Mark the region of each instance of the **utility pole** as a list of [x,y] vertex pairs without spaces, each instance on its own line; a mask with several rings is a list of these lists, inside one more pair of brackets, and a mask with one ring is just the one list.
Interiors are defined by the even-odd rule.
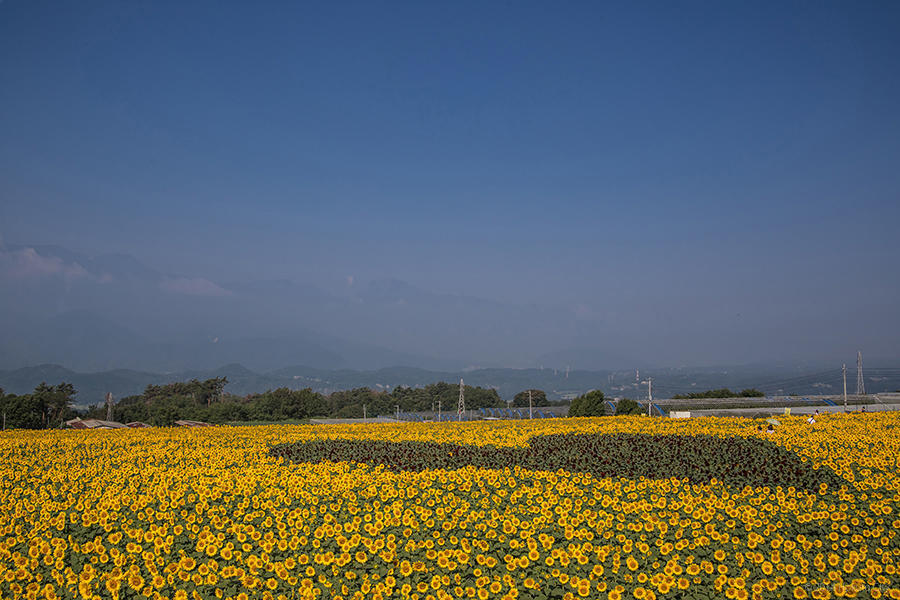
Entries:
[[652,410],[652,378],[648,376],[648,380],[646,382],[648,385],[648,416],[652,416],[651,412]]
[[530,389],[528,390],[529,394],[529,419],[532,419],[532,410],[533,412],[532,403],[532,390]]
[[843,399],[844,403],[845,413],[847,413],[847,389],[846,368],[846,364],[842,365],[843,389]]
[[399,423],[400,417],[399,405],[395,405],[396,417],[396,419]]
[[106,403],[106,421],[112,421],[112,393],[108,392],[105,397]]
[[464,383],[462,377],[460,380],[459,394],[458,405],[458,419],[460,422],[463,418],[465,410],[464,391]]
[[366,409],[366,405],[364,403],[363,408],[363,416],[364,424],[366,423],[367,417]]
[[442,421],[441,420],[441,400],[438,400],[437,403],[438,411],[437,409],[438,418],[438,422]]
[[857,364],[857,391],[856,393],[858,397],[862,396],[863,397],[866,395],[863,375],[862,362],[861,351],[858,351]]

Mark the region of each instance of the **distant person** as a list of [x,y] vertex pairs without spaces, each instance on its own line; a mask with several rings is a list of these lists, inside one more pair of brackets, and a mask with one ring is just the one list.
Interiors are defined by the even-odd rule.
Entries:
[[768,424],[767,429],[767,433],[770,434],[774,433],[774,428],[772,424]]
[[815,415],[813,415],[811,414],[808,419],[807,422],[808,424],[812,424],[816,423]]

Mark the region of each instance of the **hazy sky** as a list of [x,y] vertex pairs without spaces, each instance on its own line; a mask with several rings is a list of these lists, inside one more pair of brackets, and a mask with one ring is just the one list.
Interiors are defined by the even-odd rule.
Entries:
[[223,281],[281,278],[332,285],[392,276],[436,292],[567,306],[630,329],[646,343],[678,346],[687,332],[706,324],[700,342],[724,351],[741,337],[760,348],[780,332],[814,344],[868,344],[883,353],[895,347],[900,324],[900,2],[433,3],[65,2],[6,0],[0,3],[0,234],[7,243],[58,244],[89,253],[126,252],[163,271]]

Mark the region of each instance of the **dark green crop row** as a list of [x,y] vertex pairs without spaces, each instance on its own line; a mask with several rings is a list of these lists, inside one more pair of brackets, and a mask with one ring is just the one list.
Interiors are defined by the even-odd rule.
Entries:
[[813,469],[795,454],[767,440],[740,437],[726,438],[709,436],[623,434],[563,434],[534,437],[522,448],[441,444],[428,442],[391,442],[364,440],[324,439],[280,445],[271,449],[271,454],[296,462],[357,462],[398,471],[420,471],[428,469],[456,469],[471,465],[483,468],[500,469],[517,465],[526,469],[590,473],[597,478],[611,477],[664,479],[669,478],[686,479],[693,483],[707,483],[713,479],[732,486],[776,486],[802,488],[816,492],[824,482],[832,490],[848,483],[826,468]]

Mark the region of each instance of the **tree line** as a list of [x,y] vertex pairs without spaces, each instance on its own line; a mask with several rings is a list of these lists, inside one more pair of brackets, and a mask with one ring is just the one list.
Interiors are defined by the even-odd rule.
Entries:
[[[459,389],[457,384],[439,382],[420,388],[399,386],[390,391],[379,391],[366,388],[338,391],[325,395],[307,388],[299,390],[280,388],[246,396],[239,396],[225,392],[227,378],[220,377],[202,381],[194,380],[163,385],[148,385],[142,393],[120,399],[112,407],[112,420],[122,423],[141,422],[157,426],[171,426],[178,420],[195,420],[218,424],[233,422],[299,420],[315,417],[360,418],[364,416],[394,415],[398,408],[403,412],[418,412],[436,410],[439,404],[445,412],[456,411]],[[54,387],[42,382],[30,395],[5,394],[0,388],[0,406],[5,429],[22,428],[35,429],[59,427],[67,420],[77,417],[106,420],[107,408],[102,403],[91,406],[85,411],[76,411],[72,406],[77,392],[71,384],[65,382]],[[497,408],[506,406],[495,389],[473,386],[464,386],[467,409]],[[532,396],[536,406],[547,398],[543,391],[533,389]],[[526,391],[524,406],[528,405]]]
[[66,420],[76,417],[77,413],[72,409],[72,405],[76,391],[72,384],[62,383],[52,387],[42,381],[31,393],[19,395],[7,393],[0,387],[0,428],[7,429],[19,428],[24,429],[38,429],[60,427]]
[[642,410],[639,404],[635,401],[631,399],[625,398],[617,402],[614,410],[608,405],[603,392],[599,390],[592,390],[573,399],[568,412],[568,417],[587,417],[604,416],[611,414],[616,416],[638,414],[642,414]]
[[[195,420],[218,424],[238,422],[300,420],[313,417],[360,418],[364,416],[393,415],[398,409],[402,412],[455,411],[459,392],[459,385],[443,382],[434,383],[420,388],[399,386],[390,391],[379,391],[363,387],[324,395],[308,388],[297,390],[281,388],[244,396],[225,393],[227,378],[219,377],[202,381],[196,380],[159,385],[148,385],[142,393],[122,398],[112,406],[112,420],[122,423],[141,422],[156,426],[170,426],[179,420]],[[72,407],[77,392],[70,382],[52,386],[42,382],[28,395],[5,394],[0,388],[0,406],[4,429],[38,429],[61,427],[67,420],[77,417],[106,420],[108,408],[102,404],[91,405],[86,411],[77,411]],[[594,390],[573,399],[568,416],[592,416],[638,414],[641,410],[637,402],[626,398],[618,402],[614,411],[609,409],[602,391]],[[465,385],[465,400],[467,409],[500,408],[508,406],[494,389]],[[531,389],[519,392],[510,403],[517,407],[527,407],[530,399],[533,406],[546,406],[548,401],[544,390]]]
[[[122,399],[113,407],[113,419],[122,422],[141,421],[153,425],[169,425],[180,419],[198,420],[213,423],[252,421],[264,421],[299,420],[313,417],[360,418],[364,416],[394,415],[396,411],[413,412],[434,410],[439,401],[444,410],[455,410],[459,390],[458,385],[441,382],[418,388],[398,386],[391,391],[380,391],[364,388],[338,391],[325,395],[307,388],[298,390],[280,388],[242,397],[221,392],[228,380],[221,378],[204,382],[196,381],[160,386],[149,386],[143,394]],[[496,390],[465,385],[466,408],[499,407],[504,405]]]

